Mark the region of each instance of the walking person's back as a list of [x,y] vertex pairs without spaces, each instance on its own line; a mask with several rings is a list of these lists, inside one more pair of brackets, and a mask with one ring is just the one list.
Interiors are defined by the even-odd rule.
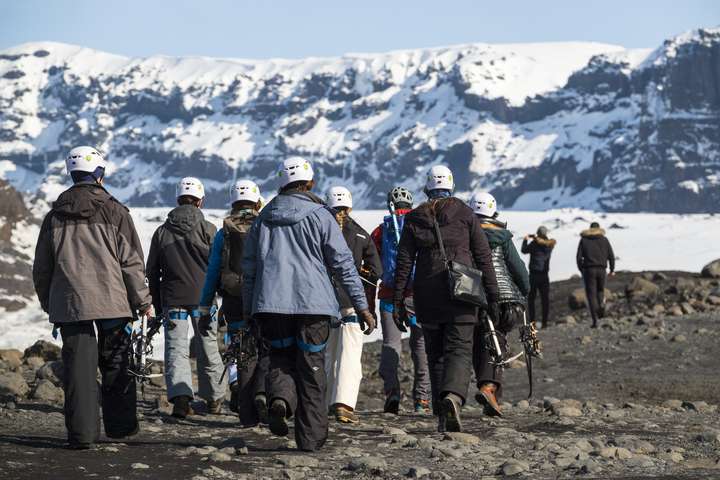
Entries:
[[[88,448],[99,439],[99,411],[98,398],[102,399],[103,421],[106,435],[111,438],[123,438],[137,433],[139,427],[136,414],[136,379],[128,373],[130,338],[123,330],[136,314],[153,316],[150,294],[145,284],[143,253],[138,236],[128,210],[102,187],[105,173],[105,161],[97,150],[91,147],[76,147],[69,153],[66,164],[75,184],[60,195],[43,221],[37,244],[33,269],[33,280],[42,309],[49,314],[50,321],[61,332],[65,399],[64,409],[69,445],[73,448]],[[99,366],[102,378],[102,390],[98,393],[96,373]]]
[[548,327],[550,301],[549,303],[550,284],[549,275],[551,255],[556,244],[556,240],[548,238],[548,231],[546,227],[540,225],[535,235],[525,235],[521,248],[521,253],[530,255],[529,267],[530,283],[530,291],[528,295],[528,307],[529,319],[531,323],[536,323],[536,319],[535,300],[538,293],[540,294],[542,317],[542,328]]
[[576,258],[577,265],[582,274],[585,286],[588,305],[592,320],[592,327],[598,327],[598,318],[605,317],[605,302],[604,293],[606,277],[606,270],[609,265],[610,275],[614,275],[615,265],[615,257],[612,247],[603,230],[597,222],[592,222],[589,229],[581,231],[581,239],[579,243]]

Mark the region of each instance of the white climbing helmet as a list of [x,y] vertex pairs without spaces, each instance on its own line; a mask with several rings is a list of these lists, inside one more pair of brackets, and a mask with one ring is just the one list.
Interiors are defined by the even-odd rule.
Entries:
[[435,165],[428,171],[425,191],[427,192],[440,189],[452,191],[454,190],[454,186],[453,175],[451,171],[448,167],[441,165]]
[[260,191],[256,183],[250,180],[238,180],[230,187],[230,203],[232,204],[238,201],[249,201],[256,204],[261,198]]
[[180,198],[182,196],[190,196],[195,198],[201,201],[205,196],[204,186],[200,180],[194,177],[186,177],[181,179],[176,188],[176,198]]
[[497,211],[497,202],[492,194],[485,192],[479,192],[474,195],[470,201],[470,205],[475,214],[482,215],[488,217],[493,217]]
[[342,208],[340,207],[352,208],[353,204],[351,192],[346,188],[341,186],[331,187],[326,196],[327,203],[330,208]]
[[94,172],[98,167],[102,168],[106,168],[106,163],[102,155],[95,148],[87,146],[80,146],[72,149],[69,153],[66,159],[66,166],[68,173],[75,171],[90,172]]
[[307,160],[301,157],[291,157],[283,161],[278,171],[278,176],[280,180],[281,188],[291,183],[298,181],[309,181],[313,179],[314,175],[311,163]]

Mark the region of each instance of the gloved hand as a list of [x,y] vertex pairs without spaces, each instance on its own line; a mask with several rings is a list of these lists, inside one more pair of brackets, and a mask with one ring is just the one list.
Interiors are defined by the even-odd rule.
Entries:
[[151,303],[145,307],[140,307],[139,311],[139,315],[141,316],[145,316],[149,318],[153,318],[156,316],[154,307]]
[[407,317],[407,315],[404,304],[400,303],[394,305],[392,315],[393,321],[400,332],[408,332],[405,324],[405,320]]
[[499,324],[500,316],[499,306],[497,302],[489,302],[487,308],[486,313],[491,321],[497,330]]
[[210,312],[210,307],[206,306],[200,306],[197,310],[199,314],[198,325],[199,332],[202,336],[207,337],[210,333],[212,329],[211,325],[212,319]]
[[365,335],[369,335],[375,330],[376,326],[376,320],[367,308],[366,310],[361,310],[358,314],[358,321],[360,327],[363,331]]

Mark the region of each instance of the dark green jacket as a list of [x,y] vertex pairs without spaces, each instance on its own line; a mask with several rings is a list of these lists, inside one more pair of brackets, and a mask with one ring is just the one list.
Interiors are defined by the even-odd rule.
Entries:
[[[504,280],[510,280],[517,288],[522,296],[526,297],[529,291],[529,277],[526,267],[512,241],[513,234],[507,230],[501,222],[481,217],[481,226],[487,238],[494,257],[502,255],[506,269],[496,267],[496,273],[499,289]],[[504,275],[509,275],[509,279],[499,278]],[[499,297],[503,297],[501,292]]]

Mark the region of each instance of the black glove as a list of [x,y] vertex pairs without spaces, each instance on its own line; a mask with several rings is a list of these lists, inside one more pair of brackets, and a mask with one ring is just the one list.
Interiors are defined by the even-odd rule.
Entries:
[[359,325],[361,329],[365,335],[369,335],[373,332],[376,327],[376,321],[373,315],[367,310],[361,310],[358,314],[358,319]]
[[404,304],[402,303],[396,303],[393,308],[392,317],[394,323],[400,332],[408,332],[405,324],[405,320],[407,317]]
[[212,329],[211,326],[212,318],[209,307],[199,307],[198,310],[199,311],[198,328],[200,334],[205,337],[209,336]]
[[500,319],[500,311],[499,306],[497,302],[489,302],[486,312],[489,318],[493,323],[496,329],[498,328]]

